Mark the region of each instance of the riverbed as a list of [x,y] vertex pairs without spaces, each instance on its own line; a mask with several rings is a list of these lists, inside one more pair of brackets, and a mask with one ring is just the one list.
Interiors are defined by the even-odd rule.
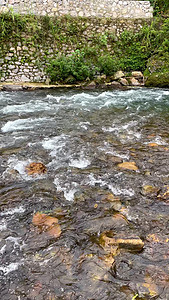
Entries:
[[[1,175],[0,192],[0,300],[53,300],[57,299],[110,300],[154,299],[165,300],[169,299],[169,104],[169,89],[156,89],[138,88],[124,91],[114,90],[98,91],[64,90],[49,90],[25,92],[0,92],[0,171]],[[32,221],[33,217],[37,213],[56,218],[61,229],[61,234],[57,237],[48,234],[47,230],[39,230]],[[42,162],[47,169],[45,173],[32,176],[28,174],[26,167],[33,162]],[[137,245],[127,244],[132,240],[143,244],[141,248]]]

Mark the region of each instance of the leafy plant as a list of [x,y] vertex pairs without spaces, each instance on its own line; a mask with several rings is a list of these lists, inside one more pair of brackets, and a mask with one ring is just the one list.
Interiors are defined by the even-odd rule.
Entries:
[[119,65],[117,57],[114,57],[108,54],[103,56],[102,56],[98,58],[98,66],[100,73],[104,73],[105,75],[110,76],[114,74],[119,68]]

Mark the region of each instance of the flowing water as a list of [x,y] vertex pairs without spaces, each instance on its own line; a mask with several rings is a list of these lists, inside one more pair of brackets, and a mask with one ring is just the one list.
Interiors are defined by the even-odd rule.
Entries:
[[[121,91],[92,91],[87,92],[74,90],[19,92],[0,92],[0,169],[1,173],[0,196],[0,300],[30,300],[81,299],[104,300],[113,299],[117,300],[144,299],[169,299],[169,230],[168,226],[169,206],[169,90],[165,89],[144,89]],[[118,249],[106,248],[100,240],[104,233],[111,237],[139,237],[144,243],[143,249],[137,252],[132,249]],[[45,231],[39,231],[32,223],[33,215],[38,212],[57,218],[61,228],[61,235],[57,238],[51,236]],[[47,173],[35,176],[28,175],[25,168],[30,162],[41,162],[47,167]],[[124,162],[135,162],[135,170],[125,169],[118,165]]]

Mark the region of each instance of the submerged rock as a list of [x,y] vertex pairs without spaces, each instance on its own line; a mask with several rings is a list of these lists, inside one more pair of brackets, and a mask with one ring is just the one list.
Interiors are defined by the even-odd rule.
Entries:
[[140,251],[142,250],[144,246],[144,242],[137,236],[127,237],[122,236],[118,236],[108,237],[105,233],[101,235],[100,240],[100,244],[106,249],[110,248],[110,250],[112,254],[112,249],[116,249],[116,253],[118,252],[116,247],[118,247],[118,249],[122,248],[135,251]]
[[33,225],[37,226],[40,231],[41,232],[46,231],[49,235],[54,237],[56,238],[60,236],[61,234],[61,228],[59,224],[58,223],[58,219],[39,212],[37,212],[33,217],[32,221]]
[[3,85],[2,89],[6,91],[22,91],[23,90],[23,86],[21,85],[8,84],[4,84],[6,85]]
[[137,167],[135,162],[125,162],[118,164],[118,167],[123,169],[134,170],[134,171],[138,170],[138,167]]
[[121,201],[120,201],[119,197],[116,196],[111,193],[107,193],[109,194],[102,195],[101,200],[101,202],[105,204],[105,208],[104,206],[105,209],[112,208],[117,211],[121,211],[120,210],[122,207]]
[[157,197],[157,199],[162,201],[169,202],[169,186],[165,186],[162,190]]
[[156,143],[149,143],[148,146],[153,147],[158,147],[160,145]]
[[38,175],[43,174],[47,172],[46,166],[42,163],[37,163],[33,162],[26,166],[26,170],[29,176],[30,175]]
[[145,185],[144,187],[143,185],[142,192],[143,195],[153,194],[157,194],[157,193],[159,190],[159,188],[149,185]]

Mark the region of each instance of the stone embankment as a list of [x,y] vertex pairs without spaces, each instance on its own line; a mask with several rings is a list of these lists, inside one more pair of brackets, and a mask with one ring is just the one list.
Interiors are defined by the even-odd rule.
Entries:
[[[153,10],[150,5],[150,1],[104,0],[100,0],[96,1],[92,0],[70,0],[47,0],[43,1],[33,0],[29,1],[23,0],[0,0],[0,13],[4,12],[11,11],[12,15],[16,13],[42,16],[47,15],[52,17],[56,15],[60,30],[56,38],[51,34],[45,35],[45,43],[39,39],[40,37],[31,26],[29,32],[19,32],[20,36],[14,33],[11,36],[9,41],[8,37],[0,44],[0,82],[39,82],[44,83],[48,81],[48,77],[46,73],[46,68],[49,61],[59,55],[69,55],[77,49],[82,49],[87,46],[93,48],[98,42],[103,52],[107,50],[112,56],[113,52],[114,43],[123,31],[127,30],[137,32],[146,24],[150,24],[153,16]],[[74,19],[76,23],[65,21],[64,19],[66,15]],[[127,81],[122,78],[121,85],[127,85]],[[39,21],[39,27],[41,31],[42,23]],[[10,22],[9,27],[14,25]]]
[[[65,30],[65,32],[61,31],[60,38],[62,37],[62,41],[58,42],[54,41],[52,36],[47,36],[45,44],[41,43],[35,43],[32,34],[29,35],[23,34],[22,38],[19,42],[15,39],[11,40],[5,44],[0,46],[0,82],[9,82],[13,81],[20,82],[46,82],[47,78],[46,72],[45,72],[48,61],[55,58],[59,54],[68,55],[77,49],[78,44],[90,47],[96,44],[96,38],[104,43],[106,38],[106,50],[113,54],[114,43],[108,41],[107,36],[111,36],[114,38],[118,37],[124,30],[132,30],[137,33],[145,24],[145,20],[139,19],[135,20],[125,19],[122,20],[108,19],[103,18],[99,19],[94,18],[85,20],[81,19],[78,20],[78,27],[84,27],[80,37],[78,36],[76,41],[74,43],[70,39],[70,42],[64,42],[65,37],[70,33]],[[146,24],[150,22],[147,19]],[[100,46],[104,49],[104,45]]]
[[152,18],[153,9],[150,5],[150,1],[113,0],[97,0],[99,1],[91,0],[70,0],[48,0],[44,1],[32,0],[29,1],[25,0],[0,0],[0,13],[11,9],[15,12],[23,13],[25,14],[29,13],[37,15],[41,15],[60,16],[68,14],[74,17],[94,17],[119,18],[141,18],[145,19],[148,18]]
[[111,78],[107,78],[106,75],[99,76],[94,80],[90,82],[84,82],[77,84],[56,84],[50,85],[46,83],[41,83],[19,82],[12,82],[0,83],[0,90],[13,91],[30,90],[42,89],[63,88],[73,88],[92,89],[103,88],[122,89],[126,89],[134,87],[139,87],[144,86],[144,78],[143,74],[139,71],[133,71],[130,76],[129,76],[121,71],[119,71],[114,74],[116,75],[109,77]]

